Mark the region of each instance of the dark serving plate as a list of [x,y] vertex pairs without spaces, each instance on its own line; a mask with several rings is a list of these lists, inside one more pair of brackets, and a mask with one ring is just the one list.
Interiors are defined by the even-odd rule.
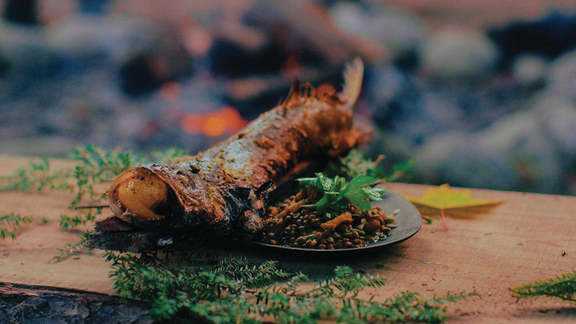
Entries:
[[385,199],[377,202],[373,202],[373,205],[381,207],[386,214],[391,215],[396,209],[400,212],[395,216],[397,223],[397,227],[393,228],[387,238],[361,247],[334,249],[323,249],[305,248],[282,245],[275,245],[257,241],[251,242],[255,245],[273,249],[288,251],[308,253],[327,254],[358,252],[381,247],[401,242],[415,235],[420,229],[422,225],[422,221],[421,216],[415,206],[397,194],[387,189]]

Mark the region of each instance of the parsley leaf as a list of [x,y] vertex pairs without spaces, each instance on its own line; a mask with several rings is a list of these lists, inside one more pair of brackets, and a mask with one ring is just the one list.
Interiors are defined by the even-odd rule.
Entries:
[[338,176],[331,178],[322,173],[317,173],[315,177],[304,178],[300,178],[296,180],[303,185],[312,187],[320,191],[323,195],[315,204],[307,206],[316,209],[321,212],[331,211],[340,212],[346,210],[346,202],[349,202],[362,210],[368,210],[371,208],[370,201],[375,201],[382,200],[384,196],[384,188],[373,187],[379,182],[379,178],[363,175],[359,175],[354,177],[349,181],[342,177]]
[[[370,196],[364,189],[370,187],[365,187],[377,182],[379,180],[373,177],[367,176],[357,176],[352,178],[342,192],[343,197],[362,210],[368,210],[371,208],[370,203]],[[378,197],[374,200],[381,200],[382,198],[378,199]]]

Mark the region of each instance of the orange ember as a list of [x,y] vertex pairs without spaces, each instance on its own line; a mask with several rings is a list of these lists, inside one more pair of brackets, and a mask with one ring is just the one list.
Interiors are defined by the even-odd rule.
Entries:
[[246,125],[246,121],[241,117],[237,110],[231,107],[223,107],[217,111],[203,114],[188,114],[182,119],[181,124],[182,129],[188,133],[193,134],[203,134],[212,137],[216,137],[225,134],[230,134],[240,130]]

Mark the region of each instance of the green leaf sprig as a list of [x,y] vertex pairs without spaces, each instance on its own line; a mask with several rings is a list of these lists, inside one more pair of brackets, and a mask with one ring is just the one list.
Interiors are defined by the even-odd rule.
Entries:
[[314,188],[322,193],[322,197],[314,204],[305,206],[312,207],[322,212],[330,211],[339,212],[345,210],[348,202],[356,206],[363,211],[371,209],[370,201],[383,200],[385,189],[375,186],[381,181],[377,178],[364,175],[359,175],[354,177],[349,181],[339,175],[331,178],[322,173],[316,173],[315,177],[302,178],[296,179],[300,184]]

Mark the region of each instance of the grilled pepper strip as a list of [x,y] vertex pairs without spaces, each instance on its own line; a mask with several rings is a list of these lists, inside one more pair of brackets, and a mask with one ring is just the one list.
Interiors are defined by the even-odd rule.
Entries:
[[[344,77],[345,81],[342,92],[336,93],[331,86],[323,85],[317,88],[295,82],[286,100],[271,110],[261,115],[243,130],[220,144],[196,155],[183,159],[172,165],[152,164],[128,170],[118,176],[107,192],[115,217],[135,226],[151,221],[168,221],[179,226],[203,225],[227,233],[237,228],[247,233],[257,233],[262,227],[262,221],[259,215],[263,211],[267,195],[281,179],[295,170],[301,164],[318,158],[323,159],[340,155],[368,140],[367,132],[354,127],[353,119],[354,107],[360,93],[363,74],[363,63],[357,59],[346,67]],[[102,221],[97,224],[104,230],[116,230],[109,221]]]

